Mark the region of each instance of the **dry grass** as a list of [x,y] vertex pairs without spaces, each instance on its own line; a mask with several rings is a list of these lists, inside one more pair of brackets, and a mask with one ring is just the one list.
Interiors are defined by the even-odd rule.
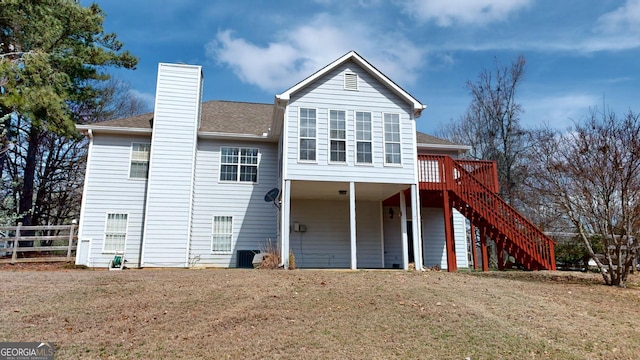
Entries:
[[[377,359],[400,358],[447,359],[545,358],[560,359],[636,359],[640,353],[640,289],[619,289],[602,286],[597,274],[537,273],[491,273],[487,275],[466,273],[371,271],[161,270],[102,271],[98,270],[48,270],[43,271],[9,270],[0,271],[1,307],[0,341],[54,341],[58,348],[56,359],[99,358],[107,359],[192,358],[252,359],[265,358],[330,358]],[[631,280],[637,284],[640,278],[636,275]]]

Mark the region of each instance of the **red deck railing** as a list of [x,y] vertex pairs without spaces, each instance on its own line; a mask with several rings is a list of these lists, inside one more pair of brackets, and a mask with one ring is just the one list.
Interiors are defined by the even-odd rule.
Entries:
[[496,167],[494,162],[482,161],[455,160],[448,156],[434,155],[418,155],[420,190],[447,191],[451,196],[451,204],[476,226],[487,228],[489,236],[501,247],[511,254],[519,262],[530,269],[546,269],[555,270],[554,246],[555,242],[547,236],[532,223],[497,195],[498,188]]

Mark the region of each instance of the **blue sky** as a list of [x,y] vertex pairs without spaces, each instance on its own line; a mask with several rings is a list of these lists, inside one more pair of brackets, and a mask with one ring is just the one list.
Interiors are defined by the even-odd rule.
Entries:
[[[459,118],[469,104],[470,97],[464,83],[475,78],[484,68],[493,68],[494,58],[505,65],[523,54],[527,60],[526,76],[517,96],[525,111],[521,122],[530,128],[547,123],[561,128],[588,115],[590,107],[602,109],[604,97],[607,107],[620,114],[629,110],[640,111],[640,0],[351,0],[280,1],[122,0],[98,0],[98,4],[107,14],[104,30],[117,33],[127,49],[141,59],[136,71],[110,71],[115,75],[131,83],[134,92],[152,104],[158,62],[179,62],[202,65],[205,78],[203,99],[272,103],[274,95],[283,91],[350,50],[356,51],[428,107],[418,121],[418,130],[432,133],[443,123]],[[92,2],[80,0],[84,6]]]

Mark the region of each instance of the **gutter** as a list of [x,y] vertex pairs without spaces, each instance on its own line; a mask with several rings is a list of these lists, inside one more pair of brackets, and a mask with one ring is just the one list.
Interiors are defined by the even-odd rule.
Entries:
[[100,133],[123,134],[151,134],[153,129],[147,128],[133,128],[123,127],[103,126],[81,125],[76,125],[76,128],[81,131],[92,131],[95,133]]

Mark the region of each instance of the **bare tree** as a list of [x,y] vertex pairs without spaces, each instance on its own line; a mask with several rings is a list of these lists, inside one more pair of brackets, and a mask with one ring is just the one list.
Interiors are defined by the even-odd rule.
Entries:
[[[613,113],[598,114],[594,111],[584,123],[578,123],[564,132],[548,129],[537,131],[535,137],[535,145],[532,149],[532,157],[538,161],[531,161],[531,176],[528,182],[530,188],[542,194],[548,202],[548,206],[563,210],[564,216],[574,225],[590,256],[596,262],[606,284],[624,287],[633,262],[637,258],[640,247],[640,162],[640,116],[630,111],[621,120]],[[603,259],[597,256],[595,246],[602,243]]]
[[[62,224],[79,216],[86,160],[87,142],[83,137],[60,134],[52,131],[34,130],[30,122],[19,115],[15,115],[8,118],[6,131],[11,131],[13,141],[3,154],[5,165],[2,169],[0,196],[4,199],[0,204],[0,221],[11,222],[16,219],[27,220],[29,224]],[[71,104],[70,108],[78,122],[86,123],[97,122],[144,113],[149,109],[144,102],[131,93],[129,84],[120,80],[111,80],[96,86],[97,93],[91,102]],[[30,177],[25,181],[26,173]]]
[[469,156],[474,159],[493,160],[497,163],[500,187],[500,195],[507,201],[513,204],[519,200],[520,185],[525,174],[521,161],[521,155],[526,147],[527,133],[520,125],[520,116],[523,111],[521,106],[516,100],[516,93],[519,86],[524,79],[526,61],[524,56],[520,56],[508,65],[500,65],[496,59],[494,70],[482,70],[475,82],[468,81],[467,86],[472,98],[469,107],[459,120],[449,123],[438,131],[438,135],[455,142],[472,146]]

